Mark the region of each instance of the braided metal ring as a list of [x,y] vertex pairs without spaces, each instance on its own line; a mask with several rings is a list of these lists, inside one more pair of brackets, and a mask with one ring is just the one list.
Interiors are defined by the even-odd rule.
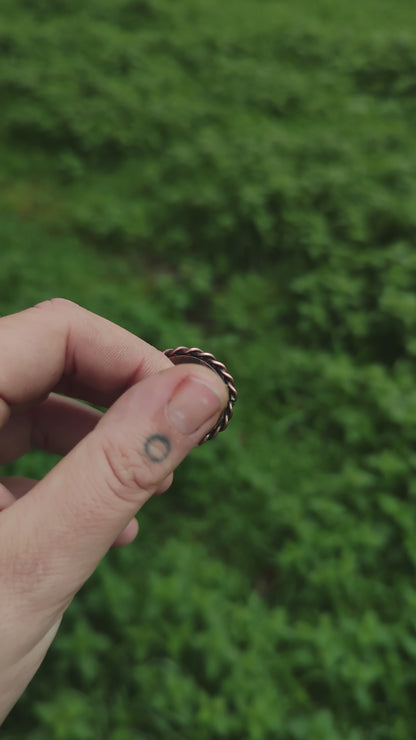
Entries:
[[188,348],[184,346],[180,346],[174,349],[168,349],[164,350],[164,354],[175,364],[190,363],[202,364],[208,367],[219,375],[227,387],[229,399],[226,408],[217,423],[200,441],[200,445],[216,437],[218,433],[225,430],[233,414],[233,407],[237,399],[237,392],[234,386],[234,381],[224,364],[218,361],[212,353],[205,352],[198,348]]

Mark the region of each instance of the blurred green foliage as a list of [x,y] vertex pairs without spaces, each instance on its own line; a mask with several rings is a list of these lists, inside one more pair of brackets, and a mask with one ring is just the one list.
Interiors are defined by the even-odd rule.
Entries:
[[[415,374],[416,342],[416,6],[409,0],[368,0],[364,3],[249,0],[204,3],[199,0],[3,0],[0,15],[0,310],[6,314],[53,295],[64,295],[119,323],[159,347],[197,344],[214,352],[231,367],[241,396],[230,431],[197,451],[179,469],[171,492],[151,502],[141,514],[139,542],[122,551],[112,551],[71,607],[45,664],[4,727],[4,740],[176,740],[409,740],[414,737],[416,677],[416,397]],[[39,477],[52,462],[36,452],[11,470]]]

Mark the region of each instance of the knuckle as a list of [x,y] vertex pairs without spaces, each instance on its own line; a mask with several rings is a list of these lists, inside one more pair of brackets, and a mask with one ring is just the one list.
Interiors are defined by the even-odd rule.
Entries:
[[76,310],[80,308],[76,303],[68,299],[60,297],[55,297],[40,302],[34,305],[34,308],[42,310],[64,311],[66,312]]
[[117,444],[112,440],[104,440],[102,444],[102,451],[105,463],[105,479],[108,487],[117,497],[130,502],[135,501],[142,496],[148,498],[157,490],[168,471],[164,474],[154,470],[152,465],[148,463],[144,455],[131,446]]

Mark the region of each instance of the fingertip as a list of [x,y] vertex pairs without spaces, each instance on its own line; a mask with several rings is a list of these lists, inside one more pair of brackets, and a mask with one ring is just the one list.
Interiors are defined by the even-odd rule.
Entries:
[[172,484],[173,480],[173,473],[172,473],[166,477],[155,492],[155,495],[159,495],[164,493],[169,489]]
[[139,524],[136,518],[133,518],[129,523],[119,535],[113,543],[112,547],[121,547],[132,543],[136,537],[138,533],[139,529]]

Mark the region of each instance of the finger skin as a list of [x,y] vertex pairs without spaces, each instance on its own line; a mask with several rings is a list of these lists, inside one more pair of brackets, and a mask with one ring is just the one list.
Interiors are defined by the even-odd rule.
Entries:
[[30,415],[31,421],[31,449],[38,449],[60,455],[64,455],[74,447],[82,439],[93,430],[102,416],[102,412],[84,403],[51,393],[47,400],[33,408]]
[[102,412],[84,403],[66,397],[51,393],[46,400],[23,409],[19,408],[13,410],[5,426],[0,429],[0,464],[5,464],[17,459],[32,449],[43,450],[54,454],[63,455],[70,451],[73,447],[95,427],[102,415]]
[[6,423],[9,406],[44,399],[51,390],[108,407],[125,389],[139,380],[172,366],[171,361],[161,352],[131,333],[109,321],[92,313],[69,301],[58,298],[42,303],[19,313],[0,318],[0,346],[7,347],[7,362],[0,363],[0,424]]
[[[164,355],[129,333],[69,302],[56,300],[0,320],[0,343],[7,348],[7,362],[0,363],[0,426],[26,438],[22,448],[29,443],[68,453],[43,479],[29,490],[32,482],[10,484],[18,497],[14,502],[9,498],[0,514],[0,706],[0,723],[35,672],[55,634],[64,610],[113,543],[119,544],[135,537],[134,517],[143,504],[155,493],[166,490],[176,467],[217,421],[228,400],[227,390],[220,378],[209,369],[193,365],[174,366]],[[58,400],[50,399],[50,392],[62,393],[111,408],[100,418],[63,401],[69,428],[64,432],[57,429],[59,415]],[[2,484],[1,492],[7,498],[9,489]]]
[[[192,365],[181,365],[147,378],[125,392],[101,419],[95,428],[36,485],[30,493],[2,512],[0,519],[0,572],[3,567],[15,596],[20,584],[23,592],[22,602],[23,612],[27,611],[28,598],[34,609],[43,609],[45,604],[52,604],[59,614],[91,573],[110,546],[145,502],[160,488],[179,463],[216,421],[219,415],[217,406],[215,413],[191,434],[184,434],[174,427],[167,416],[166,409],[171,398],[181,389],[186,378],[193,377],[203,381],[198,390],[203,402],[206,384],[214,386],[223,408],[227,401],[227,392],[221,380],[208,369]],[[145,442],[155,435],[169,440],[169,454],[148,456]]]
[[136,537],[138,533],[139,529],[139,525],[136,519],[134,517],[129,523],[117,537],[113,543],[112,547],[119,547],[131,544]]
[[[25,495],[39,482],[37,480],[19,476],[7,477],[0,478],[0,512],[15,502],[19,498]],[[133,518],[116,538],[112,546],[118,547],[131,544],[137,535],[139,527],[137,520]],[[171,484],[172,480],[171,477],[163,482],[157,493],[163,493]]]
[[5,484],[0,480],[0,512],[15,502],[15,497]]
[[[0,514],[0,590],[2,597],[0,612],[2,623],[0,661],[0,723],[8,713],[36,671],[55,635],[64,611],[77,591],[91,574],[104,554],[150,496],[166,484],[176,466],[216,422],[227,401],[226,388],[219,378],[206,368],[181,365],[148,377],[125,392],[86,437],[62,459],[44,479]],[[182,413],[184,394],[187,398],[187,413]],[[193,378],[192,389],[186,381]]]
[[[39,481],[31,478],[19,476],[3,476],[0,480],[0,484],[11,494],[14,501],[24,495],[32,489]],[[11,504],[13,502],[10,499]]]

